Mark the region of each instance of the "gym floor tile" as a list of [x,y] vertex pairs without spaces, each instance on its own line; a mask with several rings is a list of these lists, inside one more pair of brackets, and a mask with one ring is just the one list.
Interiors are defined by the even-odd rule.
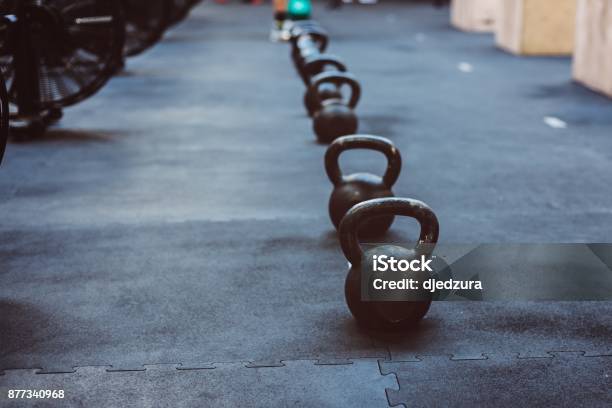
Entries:
[[387,390],[391,406],[402,405],[407,408],[414,407],[455,407],[494,406],[498,407],[535,406],[578,407],[609,407],[612,403],[612,357],[583,357],[581,353],[569,353],[554,353],[550,358],[519,358],[509,355],[491,355],[485,360],[452,360],[447,356],[427,356],[416,362],[381,362],[382,372],[386,374],[396,373],[400,386],[400,390]]
[[612,302],[598,302],[437,302],[432,305],[429,313],[417,329],[408,335],[377,334],[375,338],[388,345],[392,360],[409,360],[418,355],[443,354],[476,355],[483,353],[520,353],[539,355],[551,351],[586,351],[596,354],[609,353],[612,349]]
[[[143,367],[144,371],[107,372],[108,367],[82,367],[69,374],[36,374],[36,370],[10,370],[0,377],[0,404],[4,407],[44,407],[48,406],[77,407],[105,406],[124,407],[141,407],[145,406],[168,407],[284,407],[292,406],[305,407],[389,407],[384,388],[397,388],[397,382],[394,375],[381,376],[377,360],[360,360],[347,365],[315,365],[313,361],[286,361],[283,367],[246,368],[240,363],[216,364],[214,369],[194,370],[178,370],[172,365],[149,366]],[[8,400],[7,395],[8,389],[53,390],[64,390],[65,400]]]

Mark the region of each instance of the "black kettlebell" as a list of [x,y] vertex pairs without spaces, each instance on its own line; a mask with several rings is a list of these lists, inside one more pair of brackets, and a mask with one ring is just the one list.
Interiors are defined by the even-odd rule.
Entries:
[[[345,214],[355,205],[361,202],[376,198],[393,197],[392,187],[396,182],[401,172],[402,160],[400,152],[389,139],[368,135],[354,135],[337,138],[328,148],[325,157],[325,166],[327,174],[335,189],[330,196],[328,208],[330,217],[337,230]],[[368,173],[359,173],[343,176],[339,164],[339,158],[342,152],[353,149],[366,149],[378,151],[384,154],[387,159],[387,168],[383,177]],[[383,217],[369,219],[361,223],[359,233],[362,238],[381,236],[389,229],[395,217],[387,215]]]
[[318,101],[322,101],[334,98],[342,98],[340,91],[336,86],[330,83],[322,84],[317,91],[318,93],[318,99],[314,94],[314,90],[309,87],[312,78],[322,72],[333,70],[340,72],[347,72],[346,66],[338,57],[327,54],[320,54],[309,57],[305,60],[301,72],[302,78],[307,88],[304,97],[304,104],[310,117],[313,115],[318,106]]
[[[319,74],[313,77],[308,91],[312,93],[316,102],[314,105],[313,128],[319,142],[328,144],[339,137],[357,133],[358,127],[358,118],[354,111],[359,101],[361,94],[361,88],[358,82],[354,76],[347,72],[327,71]],[[319,95],[319,90],[324,84],[329,84],[340,90],[343,85],[348,85],[352,91],[346,101],[340,91],[340,97],[329,98],[322,101]]]
[[[340,227],[340,241],[344,254],[351,265],[345,283],[345,295],[348,307],[360,325],[372,329],[395,330],[404,330],[414,327],[426,314],[431,306],[432,294],[422,288],[422,282],[430,278],[429,272],[410,272],[410,277],[419,283],[419,290],[410,291],[408,295],[402,295],[402,301],[364,301],[362,295],[363,288],[365,294],[372,293],[370,284],[374,280],[368,277],[376,276],[371,261],[374,255],[383,255],[409,261],[431,256],[439,235],[439,225],[435,213],[423,202],[405,198],[382,198],[363,202],[353,207],[345,216]],[[421,226],[419,241],[413,249],[392,245],[382,245],[363,251],[360,245],[357,232],[360,224],[371,218],[383,216],[398,216],[400,215],[415,218]],[[362,282],[369,286],[362,288]]]
[[299,73],[304,60],[310,56],[325,52],[329,43],[329,37],[325,30],[319,27],[308,27],[298,30],[297,34],[291,37],[291,53],[294,64]]
[[311,20],[304,20],[294,21],[291,26],[290,31],[290,39],[299,35],[305,30],[313,27],[318,29],[322,29],[322,26],[315,20],[309,19]]
[[332,71],[347,72],[346,64],[338,57],[334,55],[321,53],[323,54],[318,54],[312,55],[304,59],[302,66],[302,79],[306,87],[309,86],[313,77],[325,71]]

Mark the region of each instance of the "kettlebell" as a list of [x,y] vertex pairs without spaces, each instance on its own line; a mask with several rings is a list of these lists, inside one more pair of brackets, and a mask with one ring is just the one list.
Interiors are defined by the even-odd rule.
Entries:
[[322,27],[316,20],[310,19],[305,20],[301,20],[293,21],[290,30],[290,38],[292,38],[299,35],[303,29],[307,29],[311,27],[322,28]]
[[[401,172],[402,160],[400,152],[389,139],[368,135],[353,135],[338,138],[328,148],[325,157],[325,166],[327,174],[334,187],[328,204],[329,214],[332,222],[337,230],[346,213],[355,205],[361,202],[376,198],[393,197],[392,187],[396,182]],[[340,170],[339,159],[342,152],[354,149],[365,149],[379,151],[387,157],[387,168],[383,177],[368,173],[358,173],[344,176]],[[369,238],[383,235],[391,227],[394,218],[391,214],[383,217],[369,219],[361,223],[359,233],[362,238]]]
[[304,59],[301,72],[303,74],[301,77],[306,87],[309,86],[313,77],[323,72],[332,70],[342,72],[346,72],[347,70],[346,64],[338,57],[334,55],[321,53],[319,54],[312,55]]
[[[393,257],[399,260],[409,261],[431,256],[439,235],[439,224],[435,213],[423,202],[406,198],[382,198],[363,202],[355,206],[346,214],[340,226],[340,241],[343,252],[350,263],[350,268],[345,283],[345,297],[349,309],[359,324],[370,329],[395,330],[404,330],[412,328],[427,314],[432,302],[432,294],[422,288],[422,283],[430,277],[429,272],[410,272],[410,278],[418,282],[420,288],[410,292],[408,297],[403,297],[401,301],[363,301],[362,290],[367,294],[371,290],[369,277],[375,276],[371,260],[374,255]],[[357,233],[360,224],[374,217],[400,215],[416,219],[420,225],[420,234],[418,242],[414,248],[410,249],[394,245],[379,245],[365,251],[361,248]],[[366,282],[368,287],[362,288],[362,282]]]
[[[339,137],[356,133],[358,129],[358,118],[354,111],[359,101],[361,94],[361,88],[356,78],[351,74],[346,72],[330,71],[325,71],[313,77],[309,86],[308,91],[314,95],[315,105],[314,103],[313,128],[319,142],[328,144]],[[350,96],[345,100],[340,91],[340,97],[335,97],[321,100],[318,90],[325,84],[330,84],[339,90],[345,85],[349,86],[351,90]]]
[[329,43],[329,37],[325,30],[320,27],[314,26],[308,26],[297,30],[296,35],[293,35],[290,40],[291,44],[291,55],[295,66],[299,73],[304,59],[310,56],[325,52]]
[[290,37],[290,41],[297,37],[301,35],[308,30],[312,29],[324,31],[323,27],[315,20],[310,19],[306,20],[293,21],[291,27],[289,31]]
[[310,117],[313,115],[318,105],[318,100],[323,101],[329,99],[342,97],[339,89],[334,85],[330,83],[321,85],[317,91],[319,99],[317,100],[312,90],[309,86],[312,78],[324,71],[333,70],[340,72],[347,72],[346,66],[338,57],[327,54],[320,54],[309,57],[305,60],[302,68],[300,74],[307,88],[304,97],[304,104]]

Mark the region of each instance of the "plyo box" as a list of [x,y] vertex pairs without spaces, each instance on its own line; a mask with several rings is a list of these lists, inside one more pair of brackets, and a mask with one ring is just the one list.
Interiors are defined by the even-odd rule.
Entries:
[[576,42],[573,65],[573,76],[575,80],[594,90],[612,97],[612,0],[578,0],[576,26]]
[[451,22],[453,26],[463,31],[484,32],[494,32],[499,4],[505,0],[453,0],[451,6]]
[[576,0],[501,0],[496,29],[496,42],[498,46],[505,50],[518,55],[571,55],[574,51],[576,11]]

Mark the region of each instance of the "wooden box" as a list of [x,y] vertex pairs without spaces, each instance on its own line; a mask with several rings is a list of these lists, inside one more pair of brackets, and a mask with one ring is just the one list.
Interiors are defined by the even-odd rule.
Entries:
[[578,0],[576,27],[576,41],[573,68],[574,79],[592,89],[612,97],[612,0]]
[[506,50],[519,55],[571,55],[574,48],[576,12],[576,0],[501,0],[496,30],[496,44]]
[[451,9],[451,22],[453,26],[464,31],[485,32],[494,32],[497,15],[498,5],[505,0],[452,0]]

